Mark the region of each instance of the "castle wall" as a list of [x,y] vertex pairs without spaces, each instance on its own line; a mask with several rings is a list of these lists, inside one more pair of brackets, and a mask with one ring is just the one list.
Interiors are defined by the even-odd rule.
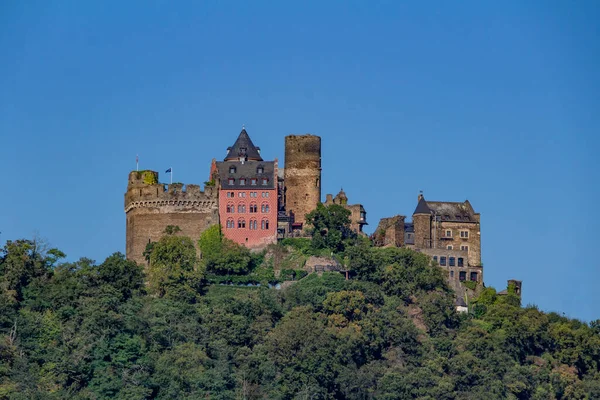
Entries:
[[164,185],[158,183],[158,173],[151,171],[132,171],[129,177],[128,189],[125,195],[126,229],[126,257],[142,265],[146,264],[143,254],[149,241],[158,241],[164,234],[165,228],[170,225],[177,225],[181,230],[180,235],[189,236],[195,243],[203,231],[210,226],[219,222],[218,209],[218,190],[213,187],[208,187],[202,192],[199,185],[190,185],[176,184]]
[[321,200],[321,138],[313,135],[288,135],[285,140],[284,196],[286,211],[295,215],[295,222],[305,223],[305,217],[309,212],[313,211]]

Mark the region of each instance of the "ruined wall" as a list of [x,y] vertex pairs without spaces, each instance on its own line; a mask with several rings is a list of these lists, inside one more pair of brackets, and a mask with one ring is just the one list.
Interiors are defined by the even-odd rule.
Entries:
[[125,197],[126,227],[126,257],[143,265],[147,264],[142,254],[150,241],[157,241],[163,236],[165,228],[169,225],[177,225],[181,230],[181,234],[190,237],[195,243],[202,232],[210,226],[219,222],[218,209],[218,197],[217,188],[210,186],[203,192],[198,185],[171,184],[167,185],[158,183],[158,173],[154,171],[134,171],[129,174],[128,188]]
[[381,219],[377,228],[373,235],[373,239],[376,246],[385,246],[400,247],[404,246],[404,226],[405,216],[399,215]]
[[284,200],[287,213],[293,213],[295,217],[295,222],[305,223],[305,215],[315,209],[317,205],[321,200],[321,137],[313,135],[290,135],[285,137]]

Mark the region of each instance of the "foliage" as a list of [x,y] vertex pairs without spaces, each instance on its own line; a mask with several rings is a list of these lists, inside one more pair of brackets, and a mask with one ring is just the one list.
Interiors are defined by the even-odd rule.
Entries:
[[336,252],[343,252],[352,240],[356,238],[356,234],[350,228],[350,218],[351,212],[341,205],[333,204],[326,206],[319,202],[316,209],[306,215],[306,219],[307,223],[310,227],[310,233],[312,237],[311,245],[313,249],[327,249]]
[[187,237],[168,235],[163,237],[160,241],[154,244],[150,256],[150,264],[148,268],[148,285],[150,292],[160,297],[166,296],[172,298],[183,299],[187,301],[194,301],[196,296],[196,292],[200,289],[204,271],[198,259],[194,245],[191,239]]
[[248,249],[226,238],[222,235],[220,225],[213,225],[202,233],[198,242],[201,253],[202,261],[207,271],[222,275],[235,274],[243,274],[248,273],[253,266],[253,260]]
[[[60,250],[46,250],[39,242],[26,240],[8,241],[0,253],[0,399],[305,399],[600,399],[600,320],[588,324],[553,313],[543,313],[533,306],[521,307],[515,294],[498,295],[493,288],[483,288],[478,297],[470,301],[474,314],[459,317],[453,310],[453,295],[445,283],[442,272],[420,254],[404,249],[377,249],[359,244],[346,250],[353,280],[338,273],[310,274],[284,290],[215,284],[205,288],[199,283],[206,254],[200,263],[190,239],[171,234],[152,245],[147,277],[142,268],[116,252],[99,265],[88,259],[62,263]],[[267,282],[274,277],[272,268],[252,254],[246,274],[212,272],[205,277],[210,280]],[[218,230],[203,238],[201,245],[210,257],[223,249]],[[291,276],[293,269],[283,269],[280,276]]]
[[477,286],[477,282],[473,281],[464,281],[463,280],[462,285],[471,290],[475,290]]

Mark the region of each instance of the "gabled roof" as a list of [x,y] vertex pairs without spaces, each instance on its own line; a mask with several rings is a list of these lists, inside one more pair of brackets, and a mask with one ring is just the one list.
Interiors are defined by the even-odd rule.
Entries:
[[420,199],[413,215],[418,214],[431,214],[437,216],[439,221],[460,221],[471,222],[476,221],[475,212],[468,200],[464,202],[451,202],[427,201],[423,198]]
[[258,161],[263,161],[262,157],[261,157],[259,152],[260,148],[255,146],[244,128],[242,130],[232,147],[228,148],[228,152],[226,157],[225,157],[224,161],[231,161],[238,160],[241,156],[245,156],[247,160]]

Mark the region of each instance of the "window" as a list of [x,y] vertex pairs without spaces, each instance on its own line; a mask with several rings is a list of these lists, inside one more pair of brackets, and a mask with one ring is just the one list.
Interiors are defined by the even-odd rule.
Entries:
[[226,227],[229,229],[231,229],[235,227],[235,224],[233,219],[228,219],[226,223]]
[[256,213],[257,211],[257,207],[256,203],[251,203],[250,205],[249,212],[252,213]]
[[452,269],[450,272],[450,277],[453,278],[454,276],[454,272]]
[[468,252],[469,248],[469,246],[463,245],[461,245],[461,250],[466,251]]
[[478,273],[476,272],[471,272],[470,275],[470,280],[473,281],[478,281]]
[[262,194],[261,194],[263,198],[267,198],[269,197],[269,193],[267,192],[262,192]]
[[233,178],[229,178],[228,180],[228,184],[230,185],[234,185],[235,181],[235,179]]
[[227,211],[225,212],[230,213],[234,213],[235,211],[235,206],[232,204],[227,204]]
[[261,206],[261,212],[266,213],[270,212],[269,211],[269,205],[265,203],[264,202]]
[[464,271],[460,271],[459,274],[459,280],[461,281],[465,281],[466,279],[466,272]]
[[261,229],[265,230],[269,229],[269,221],[267,220],[262,220],[261,223]]
[[245,228],[246,226],[245,220],[244,219],[240,219],[239,221],[238,219],[238,228]]
[[258,166],[260,167],[257,167],[257,174],[261,174],[264,173],[264,168],[262,166]]
[[464,265],[464,259],[461,257],[459,257],[458,260],[458,267],[463,267]]
[[249,229],[252,230],[256,230],[257,228],[257,221],[255,220],[250,220],[249,225]]
[[437,256],[433,256],[433,261],[437,263],[438,261],[438,257]]
[[[362,211],[360,213],[360,219],[361,221],[365,221],[366,219],[366,212]],[[410,238],[410,233],[409,236]]]
[[446,230],[445,235],[445,237],[452,237],[452,231],[450,230]]
[[266,186],[268,183],[268,179],[266,178],[262,178],[262,180],[261,181],[263,186]]
[[446,258],[445,256],[441,256],[440,259],[440,266],[446,266]]
[[460,232],[460,237],[463,238],[469,238],[469,231],[463,231],[465,230],[461,231]]
[[236,172],[236,168],[233,166],[232,165],[229,169],[229,173],[231,174],[235,174]]
[[245,178],[241,178],[239,183],[240,185],[244,185],[246,184],[246,180]]
[[246,196],[246,193],[244,192],[239,192],[238,195],[238,197],[243,198],[247,197]]
[[455,267],[455,257],[449,257],[449,266],[453,267],[454,265]]
[[257,192],[250,192],[250,197],[252,197],[256,198],[257,196]]
[[448,250],[452,250],[453,248],[453,246],[452,245],[448,245],[447,248]]
[[251,178],[251,184],[252,186],[256,186],[257,182],[257,179],[255,178]]
[[238,207],[238,213],[244,213],[246,212],[246,208],[245,204],[239,204]]

